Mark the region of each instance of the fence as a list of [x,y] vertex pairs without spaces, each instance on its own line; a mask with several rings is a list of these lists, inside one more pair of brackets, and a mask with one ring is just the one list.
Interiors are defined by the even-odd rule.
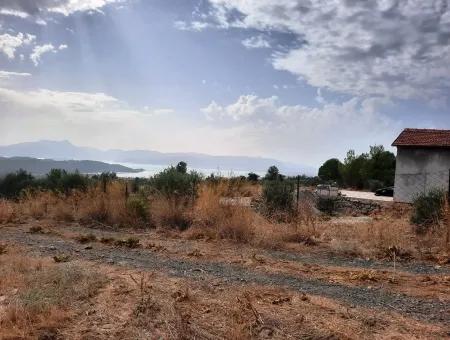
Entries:
[[426,193],[433,189],[440,189],[450,193],[449,183],[450,181],[450,170],[444,170],[442,171],[430,172],[415,174],[396,174],[395,179],[395,186],[394,197],[395,201],[404,202],[412,202],[415,196],[422,193]]

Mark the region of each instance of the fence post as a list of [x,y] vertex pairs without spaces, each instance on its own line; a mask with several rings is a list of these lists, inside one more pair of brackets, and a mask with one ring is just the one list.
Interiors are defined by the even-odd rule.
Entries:
[[129,197],[128,182],[127,180],[125,183],[125,201],[127,201]]
[[447,192],[448,196],[448,200],[450,203],[450,170],[449,168],[449,172],[448,185],[448,194]]
[[297,200],[297,212],[299,208],[300,190],[300,177],[298,174],[297,179],[297,198],[296,196]]

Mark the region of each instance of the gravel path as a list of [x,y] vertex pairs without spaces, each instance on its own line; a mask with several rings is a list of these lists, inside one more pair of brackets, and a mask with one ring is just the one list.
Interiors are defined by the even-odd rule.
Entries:
[[[389,261],[384,261],[368,260],[360,258],[350,258],[329,253],[330,254],[302,254],[285,251],[265,251],[265,255],[277,259],[324,266],[330,266],[352,268],[358,268],[393,271],[394,267],[394,263]],[[397,262],[395,266],[396,270],[414,274],[423,274],[427,275],[432,274],[450,274],[450,266],[446,265],[442,266],[421,262]]]
[[310,294],[332,298],[354,307],[379,308],[389,311],[393,311],[418,320],[440,323],[450,326],[450,306],[438,300],[422,299],[383,290],[370,289],[363,287],[354,287],[308,278],[301,278],[280,274],[275,274],[244,268],[240,266],[214,262],[197,262],[186,260],[172,259],[141,249],[132,250],[121,248],[115,248],[96,244],[93,249],[86,250],[84,246],[73,241],[61,239],[53,236],[29,234],[19,229],[4,228],[0,230],[0,240],[28,246],[35,255],[53,256],[60,253],[69,254],[73,257],[97,262],[147,270],[160,270],[177,277],[185,277],[200,280],[215,278],[225,283],[244,284],[255,284],[282,287]]

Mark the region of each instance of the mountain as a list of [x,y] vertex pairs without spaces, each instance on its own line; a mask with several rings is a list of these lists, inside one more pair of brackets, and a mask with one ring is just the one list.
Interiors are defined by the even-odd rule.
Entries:
[[11,157],[13,158],[0,157],[0,176],[22,169],[33,174],[38,176],[47,174],[52,169],[63,169],[69,172],[75,172],[77,169],[80,173],[91,174],[105,172],[137,172],[142,171],[139,169],[131,169],[131,168],[116,164],[110,164],[97,161],[85,160],[80,161],[76,160],[71,160],[57,161],[49,159],[40,159],[25,157]]
[[47,141],[43,141],[22,143],[12,145],[0,146],[0,156],[13,157],[19,156],[23,157],[46,158],[60,160],[93,160],[110,162],[144,164],[161,165],[167,165],[176,164],[180,161],[186,161],[191,168],[221,169],[223,171],[235,170],[236,171],[254,171],[258,172],[265,171],[272,165],[276,165],[282,173],[289,174],[300,174],[315,175],[318,171],[311,167],[295,164],[283,162],[273,159],[268,158],[237,156],[215,156],[197,153],[163,153],[155,151],[143,150],[128,150],[130,151],[116,149],[108,150],[103,150],[87,147],[82,147],[76,146],[68,141]]

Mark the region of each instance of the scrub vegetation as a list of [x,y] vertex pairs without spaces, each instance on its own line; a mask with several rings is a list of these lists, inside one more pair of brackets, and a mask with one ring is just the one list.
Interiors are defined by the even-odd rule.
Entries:
[[230,178],[208,177],[189,171],[185,163],[181,162],[148,179],[121,179],[108,172],[94,177],[54,170],[43,178],[36,178],[22,171],[1,179],[0,223],[0,338],[76,338],[80,333],[89,338],[185,338],[226,339],[267,338],[370,338],[374,332],[383,337],[411,338],[444,337],[449,321],[441,312],[449,296],[449,250],[450,216],[444,196],[434,192],[417,199],[413,206],[388,203],[367,214],[340,212],[331,215],[320,211],[320,202],[313,193],[316,179],[303,177],[291,178],[281,175],[276,167],[271,167],[266,175]]

